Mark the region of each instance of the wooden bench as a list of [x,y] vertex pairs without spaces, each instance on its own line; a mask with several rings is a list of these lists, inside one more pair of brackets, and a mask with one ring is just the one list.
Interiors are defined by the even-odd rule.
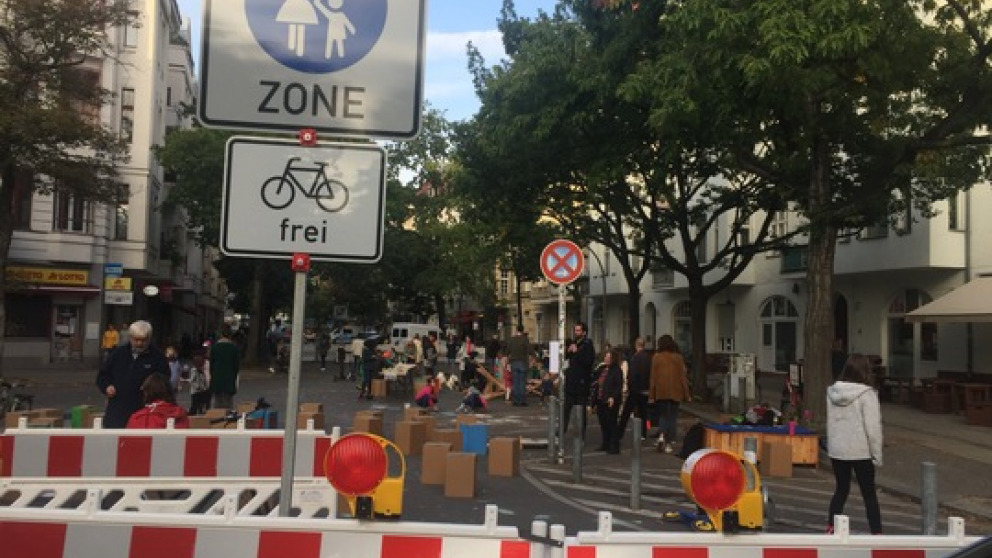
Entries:
[[796,427],[795,434],[790,435],[788,426],[719,425],[715,424],[704,425],[704,446],[727,451],[743,457],[743,450],[744,438],[753,437],[757,439],[757,460],[761,460],[761,453],[764,442],[777,442],[789,445],[792,451],[792,464],[797,465],[817,465],[819,456],[819,440],[817,435],[814,431],[801,427]]

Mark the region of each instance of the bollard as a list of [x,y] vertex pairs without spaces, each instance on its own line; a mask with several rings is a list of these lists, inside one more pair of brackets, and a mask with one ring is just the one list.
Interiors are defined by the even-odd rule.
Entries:
[[[549,535],[551,539],[564,543],[566,538],[566,530],[564,525],[560,524],[551,524]],[[565,548],[563,543],[560,547],[556,546],[551,548],[550,558],[565,558]]]
[[631,461],[631,480],[630,509],[635,510],[640,510],[641,488],[641,474],[642,470],[641,455],[641,435],[643,428],[641,419],[636,417],[632,420]]
[[758,440],[757,437],[747,436],[743,438],[743,456],[745,460],[754,465],[757,465],[757,444]]
[[921,488],[922,492],[921,496],[922,516],[922,534],[926,536],[931,536],[936,535],[937,527],[937,512],[936,465],[931,462],[921,462],[921,473],[922,479]]
[[559,443],[557,432],[558,427],[557,422],[557,414],[558,405],[556,396],[551,396],[547,407],[548,413],[548,418],[547,422],[548,426],[547,435],[548,442],[547,449],[549,463],[554,463],[557,453],[557,447]]
[[[544,538],[548,537],[548,525],[546,517],[538,517],[532,522],[531,529],[531,536],[538,538]],[[532,558],[539,557],[545,555],[545,545],[539,542],[530,542],[530,552],[529,556]]]
[[573,413],[572,422],[575,428],[573,438],[573,462],[572,466],[573,478],[574,483],[582,483],[582,455],[584,442],[580,421],[585,419],[584,413],[587,411],[584,406],[575,405],[572,409]]

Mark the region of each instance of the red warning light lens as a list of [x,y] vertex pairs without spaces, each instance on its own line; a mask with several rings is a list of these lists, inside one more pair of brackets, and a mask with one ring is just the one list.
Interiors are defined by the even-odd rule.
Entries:
[[709,510],[723,510],[732,507],[738,500],[744,490],[745,484],[744,472],[742,466],[734,456],[727,453],[717,451],[709,453],[699,458],[692,468],[690,482],[693,497],[702,508]]
[[387,471],[387,458],[385,450],[380,442],[371,436],[363,433],[355,433],[344,436],[329,449],[325,459],[325,474],[328,480],[337,491],[350,496],[370,494],[384,479]]

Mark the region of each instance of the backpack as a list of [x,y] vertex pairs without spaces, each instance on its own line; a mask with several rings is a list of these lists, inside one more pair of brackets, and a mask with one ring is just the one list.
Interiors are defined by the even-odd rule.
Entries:
[[202,369],[192,365],[189,370],[190,392],[194,394],[204,392],[209,388],[206,375]]

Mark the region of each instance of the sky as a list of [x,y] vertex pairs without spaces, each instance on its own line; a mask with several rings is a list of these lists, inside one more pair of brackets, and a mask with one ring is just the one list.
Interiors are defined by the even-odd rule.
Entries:
[[[500,34],[496,28],[503,0],[427,0],[428,21],[427,52],[424,83],[425,97],[434,108],[444,111],[447,119],[453,121],[469,118],[477,111],[478,103],[467,67],[466,44],[471,41],[481,52],[488,66],[495,64],[504,56]],[[202,0],[177,0],[183,16],[191,18],[194,52],[199,72],[199,56],[202,27]],[[516,13],[522,17],[534,17],[540,9],[549,13],[553,11],[555,0],[515,0]],[[411,0],[389,0],[406,2]]]

